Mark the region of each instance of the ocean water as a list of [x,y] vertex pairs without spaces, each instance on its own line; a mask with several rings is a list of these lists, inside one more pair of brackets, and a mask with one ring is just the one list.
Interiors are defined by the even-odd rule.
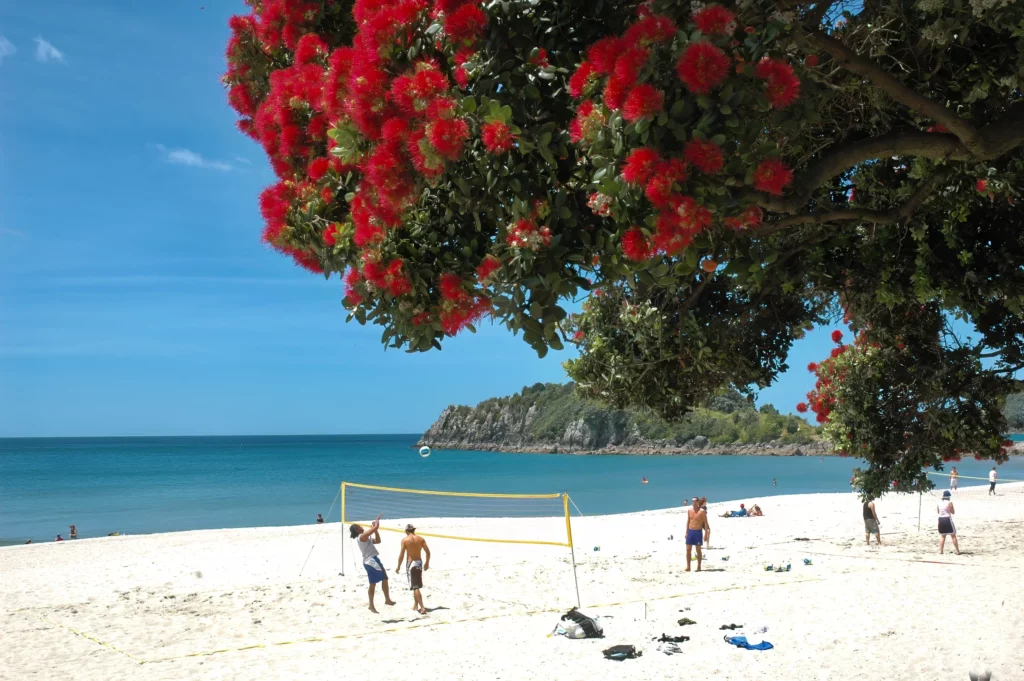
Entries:
[[[338,506],[327,515],[341,481],[431,490],[504,493],[550,493],[566,491],[586,515],[640,511],[677,506],[693,495],[705,495],[711,500],[752,500],[777,494],[848,491],[851,471],[858,461],[834,457],[751,457],[585,456],[452,451],[436,451],[428,458],[421,458],[413,447],[419,435],[370,436],[92,438],[76,439],[0,439],[0,545],[53,539],[59,531],[66,539],[69,524],[75,523],[82,538],[117,532],[132,534],[215,528],[292,525],[314,522],[318,512],[333,522],[339,518]],[[1019,456],[999,469],[1002,478],[1024,479],[1024,460]],[[962,476],[984,476],[990,466],[969,459],[957,465]],[[650,484],[639,484],[644,475]]]

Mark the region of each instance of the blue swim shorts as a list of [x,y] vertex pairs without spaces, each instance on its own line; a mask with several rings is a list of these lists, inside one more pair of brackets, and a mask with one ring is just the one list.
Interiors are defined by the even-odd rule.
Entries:
[[699,529],[687,529],[686,534],[686,545],[691,546],[700,546],[703,542],[703,531]]
[[387,580],[386,572],[378,556],[374,556],[364,561],[364,566],[368,575],[370,585],[371,584],[376,584]]

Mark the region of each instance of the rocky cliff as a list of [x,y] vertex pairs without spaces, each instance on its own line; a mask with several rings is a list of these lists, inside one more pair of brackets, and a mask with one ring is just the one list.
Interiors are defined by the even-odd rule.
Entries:
[[701,410],[678,424],[669,424],[655,417],[629,410],[616,410],[582,400],[575,395],[571,385],[539,384],[510,397],[487,400],[476,407],[448,406],[417,443],[435,448],[517,452],[662,455],[693,454],[700,455],[733,454],[787,456],[823,456],[829,452],[815,439],[815,430],[796,417],[779,415],[770,405],[758,412],[746,398],[733,396],[715,409]]

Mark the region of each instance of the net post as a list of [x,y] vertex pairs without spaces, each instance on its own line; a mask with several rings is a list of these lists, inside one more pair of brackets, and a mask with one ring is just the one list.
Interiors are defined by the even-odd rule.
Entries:
[[346,490],[345,482],[342,482],[340,486],[340,504],[341,548],[341,576],[345,576],[345,565],[344,554],[345,540],[344,536],[345,530]]
[[579,595],[579,591],[577,569],[574,553],[574,543],[572,538],[572,534],[569,507],[569,497],[567,491],[563,493],[563,503],[566,522],[567,536],[570,549],[573,569],[574,581],[577,598],[577,608],[581,608],[581,600]]
[[918,526],[918,532],[920,532],[921,524],[922,501],[923,493],[919,490],[919,503]]

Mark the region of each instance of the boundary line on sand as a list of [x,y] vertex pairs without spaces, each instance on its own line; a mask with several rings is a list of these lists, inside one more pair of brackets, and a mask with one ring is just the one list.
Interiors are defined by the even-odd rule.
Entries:
[[[506,617],[556,613],[562,612],[565,608],[550,608],[510,613],[506,612],[478,617],[417,623],[404,626],[368,631],[254,644],[232,648],[226,648],[151,659],[140,658],[104,641],[62,623],[52,621],[25,608],[19,612],[25,612],[48,624],[66,629],[77,635],[116,652],[141,665],[210,656],[218,654],[307,643],[325,642],[350,638],[358,638],[413,629],[484,621]],[[801,579],[717,588],[672,595],[607,603],[587,604],[586,608],[604,608],[658,601],[672,600],[696,596],[704,594],[811,582],[824,581],[826,577],[812,577],[805,579]]]

